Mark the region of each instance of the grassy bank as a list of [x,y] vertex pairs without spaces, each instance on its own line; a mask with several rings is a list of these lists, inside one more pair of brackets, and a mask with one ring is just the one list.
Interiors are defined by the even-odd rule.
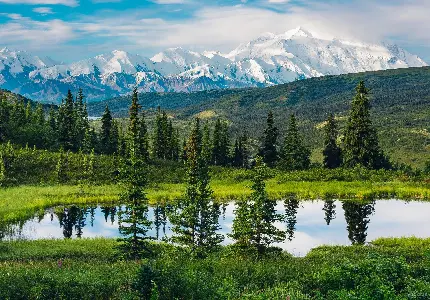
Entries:
[[192,259],[186,250],[162,244],[153,244],[154,256],[140,261],[122,260],[115,251],[116,240],[98,239],[0,242],[0,298],[5,299],[138,299],[167,299],[286,299],[288,295],[293,299],[428,299],[430,282],[429,258],[430,239],[405,238],[400,239],[380,239],[373,242],[371,246],[345,246],[339,247],[325,246],[314,249],[304,258],[295,258],[285,252],[273,251],[261,259],[239,253],[231,247],[225,247],[203,259]]
[[[344,182],[336,181],[320,182],[316,181],[310,182],[281,182],[276,179],[268,179],[267,184],[267,189],[270,197],[276,199],[293,196],[303,200],[314,199],[355,199],[359,200],[374,199],[386,199],[393,198],[419,200],[430,200],[430,186],[424,183],[404,182],[378,182],[362,181]],[[39,210],[58,205],[75,204],[104,204],[119,203],[120,186],[116,185],[96,186],[72,186],[58,185],[56,186],[22,186],[0,190],[0,216],[2,220],[7,221],[23,219],[31,216]],[[237,182],[216,179],[212,181],[211,186],[214,191],[215,198],[221,201],[226,201],[234,199],[240,199],[247,196],[251,193],[249,181],[245,180]],[[147,195],[151,202],[170,201],[183,195],[184,185],[180,183],[163,183],[163,184],[149,186]]]

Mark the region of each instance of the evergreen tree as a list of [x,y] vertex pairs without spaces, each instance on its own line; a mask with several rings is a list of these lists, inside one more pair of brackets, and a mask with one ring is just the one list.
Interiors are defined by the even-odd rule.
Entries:
[[214,132],[213,136],[212,155],[212,161],[214,165],[224,166],[228,165],[229,159],[229,147],[228,128],[227,124],[218,119],[215,124]]
[[86,103],[84,103],[84,97],[82,89],[79,89],[74,108],[75,108],[76,130],[75,128],[76,134],[76,142],[79,147],[81,147],[87,130],[89,127],[89,123],[87,110]]
[[245,133],[243,135],[236,139],[232,156],[232,165],[236,167],[244,168],[248,168],[248,163],[249,155],[247,147],[247,141],[248,139]]
[[277,140],[279,133],[277,128],[274,123],[273,113],[269,111],[268,115],[266,128],[264,132],[263,144],[259,154],[262,156],[264,162],[270,167],[274,166],[278,160],[278,153],[276,145],[277,144]]
[[342,163],[342,157],[341,148],[337,145],[337,141],[338,133],[336,124],[334,116],[332,114],[327,118],[327,123],[325,127],[325,134],[323,154],[323,163],[325,168],[332,169],[340,167]]
[[137,88],[135,88],[133,92],[132,101],[129,111],[128,142],[128,146],[134,148],[135,154],[137,156],[147,162],[149,158],[149,147],[148,142],[147,129],[145,121],[143,112],[140,112],[141,108],[139,102]]
[[280,167],[285,170],[299,170],[308,169],[310,164],[310,152],[303,144],[303,142],[298,130],[296,119],[293,113],[290,118],[290,122],[287,130],[283,147],[281,152],[281,156]]
[[262,157],[257,157],[254,169],[254,173],[252,189],[253,191],[249,198],[236,203],[235,218],[233,224],[232,233],[229,235],[235,240],[237,245],[244,248],[255,247],[260,255],[264,253],[265,249],[273,243],[285,240],[285,233],[275,227],[274,222],[283,220],[282,216],[276,212],[276,200],[269,199],[266,191],[265,178],[267,175],[267,170],[265,165],[262,161]]
[[78,148],[76,133],[76,115],[75,113],[73,96],[70,90],[69,90],[66,98],[61,105],[58,112],[57,124],[58,128],[59,142],[60,146],[64,148],[64,150],[77,150]]
[[101,119],[102,124],[101,129],[100,136],[100,140],[101,152],[105,154],[109,154],[110,155],[116,153],[118,149],[118,131],[117,126],[112,116],[108,106],[107,105]]
[[154,157],[160,159],[167,159],[169,143],[168,138],[168,123],[167,114],[161,111],[160,107],[158,107],[155,123],[155,128],[153,140],[153,147]]
[[353,167],[357,165],[361,165],[367,168],[374,169],[389,167],[388,162],[380,148],[376,131],[373,127],[370,116],[370,108],[369,91],[365,86],[364,82],[362,80],[356,88],[356,94],[353,100],[344,136],[344,142],[343,157],[345,166],[349,167]]
[[[147,198],[144,189],[147,183],[145,158],[142,155],[139,138],[140,132],[138,114],[131,110],[129,130],[129,136],[127,148],[127,154],[123,161],[120,173],[121,180],[124,186],[124,191],[121,195],[121,199],[125,205],[125,209],[119,212],[120,225],[119,230],[124,237],[118,240],[122,242],[120,248],[126,256],[135,259],[139,258],[146,252],[151,252],[149,248],[148,243],[152,238],[146,235],[152,223],[148,218],[149,207]],[[138,101],[133,101],[132,106],[136,106]]]
[[34,118],[34,123],[40,126],[44,126],[45,124],[45,116],[42,104],[40,103],[38,103],[36,109],[36,110],[33,116]]
[[219,245],[223,239],[222,235],[216,233],[220,228],[218,221],[220,214],[220,209],[219,205],[213,202],[213,195],[209,185],[210,179],[207,163],[203,157],[201,149],[202,140],[199,119],[196,119],[187,145],[187,173],[186,192],[183,200],[177,203],[170,218],[170,220],[173,225],[172,230],[175,234],[171,241],[187,246],[198,256],[202,256]]
[[211,139],[210,128],[208,122],[206,122],[203,129],[202,140],[202,156],[205,161],[209,163],[212,162],[213,148],[213,147]]

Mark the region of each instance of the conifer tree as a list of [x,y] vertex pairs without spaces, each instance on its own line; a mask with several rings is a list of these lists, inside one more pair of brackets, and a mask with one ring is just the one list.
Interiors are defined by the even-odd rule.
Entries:
[[146,164],[147,156],[142,151],[142,122],[139,117],[139,111],[140,107],[138,103],[137,90],[135,89],[133,95],[132,103],[130,109],[130,120],[128,134],[127,152],[122,161],[122,166],[120,172],[120,177],[124,187],[124,191],[121,195],[121,199],[125,205],[125,210],[119,211],[120,226],[119,230],[122,235],[120,248],[126,257],[137,259],[145,253],[151,252],[148,243],[152,238],[146,235],[152,223],[148,218],[149,207],[148,201],[144,189],[147,183],[146,172]]
[[214,165],[224,166],[228,165],[229,159],[229,147],[228,128],[227,124],[218,119],[215,124],[214,132],[213,136],[212,155],[212,161]]
[[167,114],[161,111],[160,107],[158,107],[155,123],[155,128],[153,140],[154,141],[153,146],[154,157],[161,159],[167,159],[169,147],[168,134],[168,121]]
[[310,162],[310,152],[303,144],[303,142],[298,130],[296,119],[293,113],[290,118],[290,122],[286,134],[284,144],[282,148],[281,155],[280,167],[285,170],[303,170],[309,168]]
[[252,194],[248,199],[236,202],[235,218],[233,224],[233,229],[230,235],[236,242],[237,246],[244,248],[255,247],[259,255],[263,254],[266,248],[275,242],[282,242],[285,238],[285,233],[278,229],[274,224],[274,222],[283,220],[282,216],[276,212],[276,200],[272,200],[268,197],[264,180],[267,175],[267,169],[261,157],[257,157],[253,173],[254,173],[252,189]]
[[127,146],[134,147],[135,155],[140,158],[147,162],[149,158],[149,149],[147,129],[143,112],[141,112],[141,107],[139,103],[137,88],[133,90],[132,101],[129,111],[129,123],[127,136],[129,141],[128,140]]
[[275,166],[275,165],[278,160],[277,141],[279,133],[277,128],[274,123],[273,113],[269,111],[268,115],[266,128],[264,132],[263,144],[260,150],[260,156],[262,156],[264,162],[267,166],[271,167]]
[[40,103],[38,103],[36,109],[36,110],[33,116],[34,118],[34,123],[35,123],[40,126],[46,125],[45,124],[45,116],[42,104]]
[[76,142],[79,147],[81,147],[85,136],[86,131],[89,126],[88,114],[87,112],[86,103],[84,103],[84,97],[82,89],[79,89],[75,104],[74,106],[76,123]]
[[379,146],[377,134],[372,124],[370,113],[370,108],[369,91],[365,86],[364,82],[362,80],[356,88],[356,94],[353,100],[344,136],[344,144],[343,153],[344,165],[348,167],[353,167],[357,165],[361,165],[367,168],[374,169],[389,167],[388,162]]
[[202,155],[201,144],[202,139],[199,119],[196,119],[190,136],[187,145],[187,175],[186,192],[183,200],[177,203],[170,218],[173,225],[172,230],[174,234],[172,241],[189,247],[197,256],[201,256],[217,247],[223,239],[222,235],[216,233],[220,228],[218,221],[220,214],[220,209],[219,205],[213,202],[213,196],[209,184],[210,180],[208,167],[206,162]]
[[212,162],[213,148],[211,147],[213,147],[211,139],[210,128],[208,122],[206,122],[203,128],[202,141],[202,156],[205,161],[209,163]]
[[174,129],[173,126],[172,122],[170,120],[169,124],[168,129],[169,127],[169,159],[170,159],[174,161],[179,161],[180,149],[178,135],[179,137],[179,131]]
[[325,168],[332,169],[340,167],[342,163],[342,157],[341,148],[337,145],[337,141],[338,133],[336,123],[333,115],[331,114],[328,118],[326,123],[325,130],[325,134],[323,154],[323,163]]
[[115,153],[118,149],[118,130],[115,122],[114,121],[108,106],[107,105],[101,119],[102,124],[101,129],[100,136],[100,140],[101,152],[110,155]]
[[60,146],[64,148],[64,150],[77,150],[78,146],[76,136],[76,116],[74,108],[74,103],[73,96],[70,90],[69,90],[66,98],[59,108],[57,121],[58,129],[59,142]]

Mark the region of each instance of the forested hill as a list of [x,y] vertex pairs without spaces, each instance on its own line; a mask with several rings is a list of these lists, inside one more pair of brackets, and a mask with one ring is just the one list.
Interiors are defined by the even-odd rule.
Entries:
[[[26,104],[29,102],[33,105],[31,106],[36,106],[38,102],[31,100],[21,95],[8,91],[9,90],[0,89],[0,100],[2,97],[6,97],[7,100],[11,102],[18,101],[18,102],[23,101],[25,105]],[[44,109],[46,109],[50,107],[52,105],[44,104],[43,105]]]
[[[342,126],[345,122],[347,113],[358,82],[362,79],[371,90],[373,120],[379,131],[382,146],[394,160],[420,166],[430,155],[430,67],[424,67],[352,74],[314,78],[266,88],[198,92],[189,94],[185,93],[149,93],[140,95],[140,101],[145,109],[154,110],[158,106],[166,110],[179,122],[194,116],[211,119],[219,117],[230,121],[233,132],[245,129],[255,137],[261,136],[267,112],[272,110],[282,132],[289,114],[294,113],[298,116],[301,128],[309,145],[314,151],[314,159],[318,159],[319,151],[322,146],[322,123],[330,112],[334,113]],[[130,97],[120,97],[97,103],[90,103],[89,108],[89,116],[100,116],[107,104],[116,116],[122,117],[127,116],[127,110],[130,103]]]

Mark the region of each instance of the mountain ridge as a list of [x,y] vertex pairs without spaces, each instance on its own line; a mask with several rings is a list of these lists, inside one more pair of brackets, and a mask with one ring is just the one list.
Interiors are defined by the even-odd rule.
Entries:
[[69,89],[75,90],[82,87],[90,102],[128,94],[136,86],[140,92],[192,92],[201,90],[252,87],[262,87],[286,83],[299,79],[331,75],[400,68],[428,66],[423,60],[395,45],[383,44],[370,44],[333,39],[321,39],[300,26],[280,34],[266,33],[248,43],[242,44],[226,54],[216,51],[205,51],[201,53],[186,50],[180,47],[167,49],[149,58],[120,50],[116,50],[87,59],[67,64],[60,64],[48,58],[42,59],[22,51],[0,50],[0,87],[8,89],[25,96],[46,103],[53,102],[58,103]]

